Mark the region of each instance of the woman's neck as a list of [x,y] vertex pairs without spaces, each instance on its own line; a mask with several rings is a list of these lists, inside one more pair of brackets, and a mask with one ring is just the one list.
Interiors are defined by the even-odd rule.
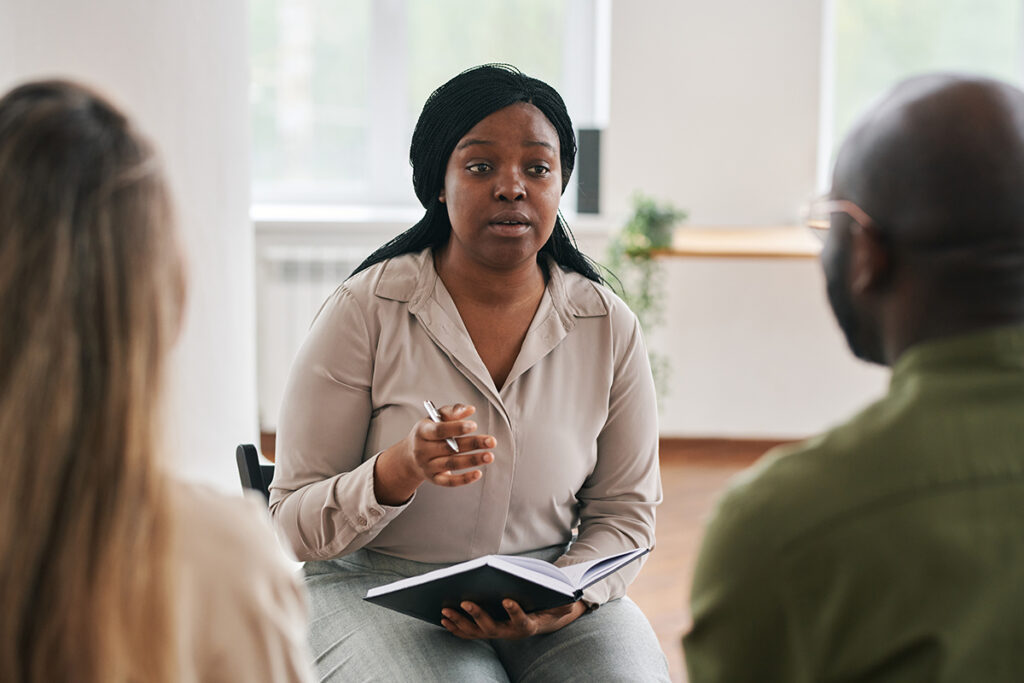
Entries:
[[449,250],[443,249],[434,253],[434,263],[435,269],[449,293],[456,300],[470,300],[479,306],[500,307],[517,304],[525,300],[536,301],[542,295],[546,285],[547,275],[544,268],[535,259],[517,267],[505,270],[491,268],[470,260],[454,257]]

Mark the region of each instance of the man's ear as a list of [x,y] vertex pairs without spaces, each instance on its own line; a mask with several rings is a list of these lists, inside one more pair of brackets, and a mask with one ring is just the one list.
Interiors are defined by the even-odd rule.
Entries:
[[872,225],[865,226],[855,223],[851,226],[850,287],[853,294],[864,294],[877,290],[885,285],[891,275],[892,259],[890,249],[876,227]]

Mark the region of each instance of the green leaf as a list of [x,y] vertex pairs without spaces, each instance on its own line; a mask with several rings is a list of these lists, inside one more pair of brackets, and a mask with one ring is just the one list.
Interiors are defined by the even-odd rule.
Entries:
[[[609,242],[606,265],[613,275],[609,280],[613,289],[635,313],[646,336],[663,323],[664,302],[663,271],[661,263],[652,257],[652,251],[671,246],[673,228],[687,217],[686,212],[667,203],[661,203],[638,192],[633,196],[633,212],[625,225]],[[651,352],[649,357],[658,397],[659,406],[668,392],[668,380],[671,370],[669,359],[664,355]]]

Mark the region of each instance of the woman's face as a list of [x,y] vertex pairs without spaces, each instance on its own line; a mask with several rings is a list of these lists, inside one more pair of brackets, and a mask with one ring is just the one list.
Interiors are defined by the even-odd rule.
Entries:
[[550,237],[556,221],[562,186],[558,136],[553,126],[539,109],[532,104],[518,103],[495,112],[478,122],[456,145],[448,161],[440,200],[446,205],[452,228],[451,238],[446,248],[454,259],[468,259],[493,269],[506,270],[534,261],[537,253]]

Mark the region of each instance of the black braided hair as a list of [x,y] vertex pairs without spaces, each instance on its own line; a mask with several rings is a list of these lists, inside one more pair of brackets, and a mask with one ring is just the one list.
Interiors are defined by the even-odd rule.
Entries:
[[[533,104],[548,118],[559,137],[563,193],[567,186],[575,163],[576,141],[573,126],[562,98],[550,85],[529,76],[509,64],[487,64],[466,70],[436,89],[427,99],[414,130],[410,150],[414,189],[426,212],[420,221],[376,250],[353,271],[353,275],[381,261],[428,247],[438,248],[447,243],[452,228],[446,208],[439,200],[449,157],[460,139],[480,121],[496,111],[520,102]],[[580,251],[564,218],[559,211],[553,232],[539,252],[551,256],[558,264],[599,283],[604,282],[593,262]]]

